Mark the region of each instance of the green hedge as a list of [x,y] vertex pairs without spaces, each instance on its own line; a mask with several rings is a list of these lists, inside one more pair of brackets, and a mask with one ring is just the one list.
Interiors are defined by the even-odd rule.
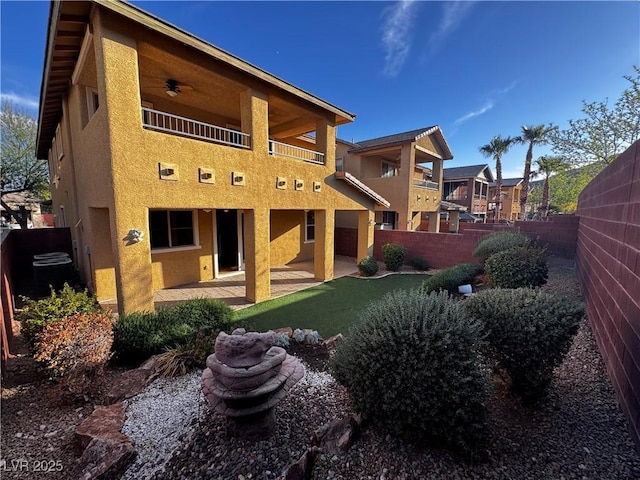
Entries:
[[352,396],[356,410],[391,433],[414,441],[449,446],[475,458],[481,456],[486,443],[485,410],[486,383],[478,354],[482,324],[470,318],[460,303],[443,292],[425,296],[419,290],[391,292],[368,307],[335,352],[332,365],[336,379],[345,386]]
[[480,267],[475,264],[468,263],[466,264],[460,264],[440,271],[429,278],[423,283],[422,290],[427,293],[435,291],[444,290],[450,293],[458,293],[458,286],[471,283],[473,280],[481,271]]
[[200,298],[191,300],[169,307],[160,309],[156,312],[138,312],[122,315],[114,325],[114,337],[113,348],[119,361],[126,363],[136,363],[144,360],[152,355],[160,353],[166,349],[191,342],[201,330],[209,331],[213,334],[221,330],[229,329],[233,319],[233,312],[229,306],[220,300],[207,298]]
[[490,286],[495,287],[504,288],[537,287],[546,283],[548,276],[548,271],[547,254],[544,249],[527,246],[519,246],[495,254],[489,257],[485,263],[485,270]]
[[532,241],[531,237],[519,231],[499,231],[488,234],[480,239],[475,248],[473,254],[482,264],[491,256],[499,252],[515,247],[529,245]]
[[407,249],[404,246],[396,244],[392,244],[385,244],[382,248],[383,260],[388,271],[399,271],[403,264],[407,253]]
[[371,276],[377,273],[379,269],[378,263],[374,258],[370,256],[365,256],[357,265],[358,269],[363,276]]
[[533,403],[545,395],[551,382],[554,368],[562,362],[571,344],[580,322],[584,315],[584,308],[582,304],[538,289],[522,288],[518,289],[489,289],[461,302],[471,315],[485,324],[489,343],[494,349],[499,364],[503,366],[511,378],[513,391],[521,396],[526,402]]

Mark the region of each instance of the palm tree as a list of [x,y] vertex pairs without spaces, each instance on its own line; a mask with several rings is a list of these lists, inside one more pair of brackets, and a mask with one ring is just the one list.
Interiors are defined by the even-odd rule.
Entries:
[[496,194],[495,199],[496,207],[494,216],[495,220],[499,220],[499,214],[501,203],[502,171],[501,157],[506,154],[510,147],[516,140],[516,138],[508,137],[503,137],[496,135],[490,142],[479,149],[482,154],[486,157],[490,157],[494,159],[496,163]]
[[531,175],[531,164],[533,156],[533,146],[537,144],[544,144],[548,142],[550,135],[556,128],[552,125],[547,126],[542,124],[534,126],[521,126],[522,131],[521,135],[515,138],[516,143],[528,144],[523,175],[523,187],[521,191],[520,202],[520,219],[525,218],[526,205],[529,191],[529,183]]
[[566,163],[562,157],[552,156],[543,156],[538,158],[536,162],[538,169],[538,173],[544,175],[542,202],[540,209],[543,218],[547,218],[549,207],[550,186],[549,183],[550,176],[554,173],[559,172],[565,168]]

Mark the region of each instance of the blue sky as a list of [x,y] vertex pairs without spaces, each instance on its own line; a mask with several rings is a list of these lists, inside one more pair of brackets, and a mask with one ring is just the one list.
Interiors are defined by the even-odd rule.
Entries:
[[[358,116],[353,124],[340,127],[337,135],[348,140],[362,140],[436,124],[440,125],[455,157],[444,165],[448,167],[485,163],[495,166],[477,151],[495,135],[518,135],[521,125],[547,123],[566,126],[568,120],[581,117],[581,101],[615,100],[628,84],[622,76],[632,74],[634,65],[640,65],[640,3],[632,1],[618,2],[335,2],[168,2],[133,2],[144,9]],[[1,29],[0,91],[3,99],[10,99],[37,113],[49,2],[0,2]],[[521,175],[526,147],[517,146],[503,158],[504,178]],[[535,156],[549,152],[545,147],[536,149]]]

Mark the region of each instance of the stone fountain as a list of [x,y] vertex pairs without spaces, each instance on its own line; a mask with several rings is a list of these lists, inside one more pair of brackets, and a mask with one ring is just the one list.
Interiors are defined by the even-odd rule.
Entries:
[[216,340],[215,353],[207,358],[206,367],[202,375],[203,392],[209,404],[218,413],[226,416],[227,435],[252,439],[266,438],[275,432],[275,420],[274,407],[285,396],[287,392],[304,374],[304,368],[298,359],[286,353],[283,348],[275,346],[276,336],[274,332],[261,333],[253,332],[248,333],[243,329],[235,329],[230,336],[221,331]]

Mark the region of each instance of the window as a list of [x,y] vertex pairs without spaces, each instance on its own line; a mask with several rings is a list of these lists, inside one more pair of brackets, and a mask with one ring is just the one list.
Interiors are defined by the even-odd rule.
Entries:
[[190,246],[196,246],[196,230],[195,212],[190,210],[150,210],[149,215],[149,225],[151,249],[172,248]]
[[391,163],[386,162],[382,162],[382,167],[381,176],[382,178],[386,178],[395,176],[395,165]]
[[305,243],[311,242],[315,242],[315,213],[312,209],[305,212]]
[[344,170],[344,157],[337,157],[336,160],[336,171],[341,172],[345,171]]
[[86,88],[86,98],[87,106],[88,118],[92,117],[99,107],[99,98],[97,90],[90,88]]
[[386,225],[389,225],[391,229],[395,229],[396,227],[396,212],[394,211],[383,211],[382,214],[382,223]]
[[64,206],[60,206],[59,209],[60,214],[59,215],[59,221],[56,226],[59,227],[66,227],[67,225],[66,217],[65,212]]

